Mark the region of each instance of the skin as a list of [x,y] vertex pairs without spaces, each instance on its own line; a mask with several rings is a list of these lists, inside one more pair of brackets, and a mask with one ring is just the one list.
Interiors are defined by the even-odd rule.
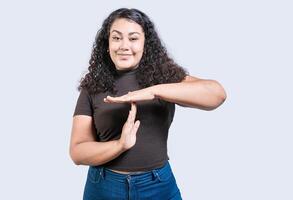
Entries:
[[[78,115],[74,117],[73,122],[72,134],[70,148],[70,153],[73,160],[76,164],[93,165],[99,165],[107,162],[117,157],[122,153],[135,145],[136,139],[136,134],[141,122],[135,121],[137,108],[135,102],[142,101],[149,101],[158,98],[175,103],[180,106],[196,108],[204,110],[213,110],[222,104],[226,98],[226,92],[219,82],[213,80],[203,79],[188,75],[182,82],[178,83],[160,84],[135,91],[131,91],[124,95],[115,97],[107,96],[104,100],[105,103],[131,103],[131,109],[128,118],[123,127],[120,139],[116,141],[100,142],[95,142],[95,135],[92,117],[88,116]],[[110,28],[109,45],[109,53],[111,58],[114,63],[117,70],[130,70],[136,68],[143,55],[143,51],[145,38],[142,27],[135,22],[124,19],[116,19]],[[130,172],[114,170],[119,173],[126,174]]]
[[[167,84],[162,84],[135,91],[129,92],[125,95],[116,97],[107,96],[103,101],[107,103],[131,103],[136,114],[136,104],[133,102],[152,100],[156,98],[161,98],[176,103],[181,106],[198,108],[208,110],[214,109],[224,102],[223,101],[226,97],[224,90],[218,82],[211,80],[206,80],[187,75],[181,83]],[[119,19],[114,22],[110,31],[109,46],[111,58],[115,64],[117,70],[132,69],[136,67],[142,57],[144,42],[144,36],[142,28],[134,22],[123,19]],[[128,139],[132,143],[136,138],[136,134],[131,134]],[[128,54],[131,56],[125,57],[119,56],[119,54]],[[128,173],[123,171],[112,170],[121,173]],[[200,97],[201,95],[206,97],[204,98]],[[136,41],[132,41],[134,37]]]
[[[109,42],[109,53],[112,60],[117,70],[128,70],[133,69],[137,67],[142,57],[144,48],[145,36],[142,27],[138,24],[132,21],[121,18],[114,21],[110,29]],[[136,139],[136,133],[138,129],[140,121],[134,121],[136,114],[137,107],[135,102],[131,102],[131,109],[128,118],[130,118],[129,123],[126,122],[122,130],[121,138],[119,140],[126,150],[130,148],[135,145]],[[129,172],[115,170],[111,170],[113,171],[124,174]]]
[[109,53],[111,58],[114,63],[117,70],[127,70],[132,69],[137,67],[141,59],[143,54],[145,37],[142,27],[138,24],[132,21],[124,19],[116,19],[113,23],[110,29],[109,44]]

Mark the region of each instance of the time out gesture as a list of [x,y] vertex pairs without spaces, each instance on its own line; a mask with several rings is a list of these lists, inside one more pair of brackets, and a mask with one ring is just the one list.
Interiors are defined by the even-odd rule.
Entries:
[[190,107],[197,108],[205,110],[212,110],[218,107],[224,102],[226,98],[226,94],[221,84],[214,80],[201,79],[191,76],[186,76],[184,80],[178,83],[174,83],[160,84],[152,86],[142,89],[134,91],[129,92],[124,95],[116,97],[108,96],[104,98],[104,102],[109,103],[119,103],[134,102],[152,100],[156,98],[160,98],[164,100],[172,102],[185,107]]

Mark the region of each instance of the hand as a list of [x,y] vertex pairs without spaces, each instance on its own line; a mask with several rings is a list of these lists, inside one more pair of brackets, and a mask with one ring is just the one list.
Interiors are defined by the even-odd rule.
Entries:
[[138,120],[135,122],[134,123],[135,120],[137,109],[136,105],[133,101],[131,104],[131,109],[129,112],[129,114],[127,120],[124,125],[122,129],[122,131],[120,139],[118,141],[121,145],[124,151],[129,149],[135,145],[136,141],[136,134],[140,124],[140,121]]
[[104,102],[109,103],[120,103],[133,102],[142,101],[151,100],[155,99],[155,96],[153,91],[153,87],[150,87],[146,88],[130,92],[128,92],[128,94],[117,97],[115,97],[107,96],[105,99],[104,97]]

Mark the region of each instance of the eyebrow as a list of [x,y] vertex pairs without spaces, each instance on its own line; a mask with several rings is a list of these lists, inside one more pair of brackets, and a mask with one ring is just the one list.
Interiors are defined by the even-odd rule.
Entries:
[[[122,33],[121,32],[117,30],[113,30],[112,32],[116,32],[120,35],[122,35]],[[131,32],[127,35],[132,35],[136,33],[137,34],[141,34],[138,32]]]

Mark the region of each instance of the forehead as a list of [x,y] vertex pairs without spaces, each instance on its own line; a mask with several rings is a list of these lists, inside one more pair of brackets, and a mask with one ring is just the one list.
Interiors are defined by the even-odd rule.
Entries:
[[[120,31],[119,32],[127,34],[133,32],[143,33],[143,30],[141,26],[135,22],[131,20],[123,18],[118,18],[120,19],[117,19],[113,22],[111,27],[110,30],[110,34],[115,33],[117,33],[116,31]],[[113,30],[117,30],[115,31]]]

